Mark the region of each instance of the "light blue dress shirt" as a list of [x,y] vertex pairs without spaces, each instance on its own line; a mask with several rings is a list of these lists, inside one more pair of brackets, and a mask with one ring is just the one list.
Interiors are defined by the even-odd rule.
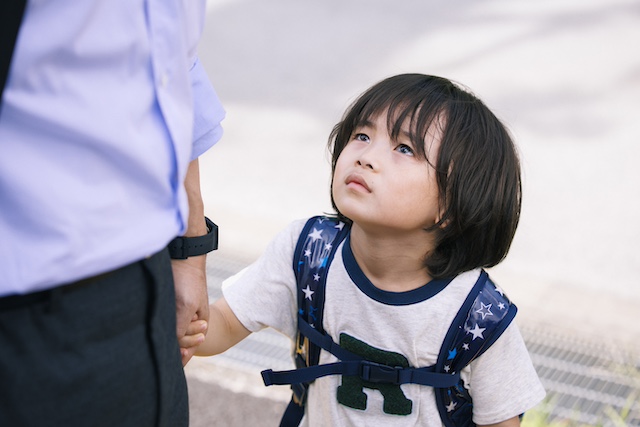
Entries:
[[185,231],[188,212],[186,194],[182,185],[189,162],[211,147],[221,136],[224,111],[195,53],[205,18],[205,0],[29,0],[18,38],[4,95],[0,124],[0,296],[37,291],[109,271],[160,251],[174,237]]

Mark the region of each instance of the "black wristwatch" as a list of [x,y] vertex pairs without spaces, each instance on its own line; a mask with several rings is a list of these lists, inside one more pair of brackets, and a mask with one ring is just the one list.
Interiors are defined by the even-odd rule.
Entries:
[[168,245],[169,254],[172,259],[186,259],[189,257],[202,255],[210,252],[218,248],[218,228],[216,224],[212,222],[209,218],[205,217],[205,221],[208,231],[206,235],[195,237],[185,237],[183,236],[174,238]]

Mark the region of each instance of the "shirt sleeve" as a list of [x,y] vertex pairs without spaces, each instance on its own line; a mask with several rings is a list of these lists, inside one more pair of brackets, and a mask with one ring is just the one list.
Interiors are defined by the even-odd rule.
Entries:
[[473,421],[479,425],[494,424],[518,416],[537,405],[545,396],[545,391],[536,372],[522,337],[516,323],[512,322],[502,335],[488,350],[475,361],[471,363],[471,371],[469,387],[473,402]]
[[304,221],[297,221],[278,234],[275,239],[271,242],[262,256],[253,264],[246,269],[223,284],[223,295],[235,315],[248,330],[256,332],[266,327],[271,327],[293,339],[297,329],[297,288],[292,263],[294,249],[300,232],[304,225]]
[[225,116],[225,111],[200,61],[196,58],[190,72],[191,86],[193,95],[194,113],[193,142],[191,156],[191,160],[196,159],[220,140],[223,130],[221,123]]

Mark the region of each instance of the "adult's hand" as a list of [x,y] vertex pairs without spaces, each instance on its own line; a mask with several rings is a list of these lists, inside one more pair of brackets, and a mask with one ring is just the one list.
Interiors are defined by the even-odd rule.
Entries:
[[[206,255],[201,256],[191,257],[184,260],[172,260],[172,267],[175,285],[177,317],[177,334],[178,340],[184,337],[191,322],[197,320],[209,321],[209,307],[206,277]],[[181,348],[181,352],[183,367],[189,361],[194,354],[197,346],[187,348]],[[202,331],[206,336],[206,328]]]

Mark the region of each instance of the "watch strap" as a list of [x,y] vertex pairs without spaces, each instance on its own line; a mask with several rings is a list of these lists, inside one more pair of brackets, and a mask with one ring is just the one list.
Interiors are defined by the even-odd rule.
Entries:
[[217,249],[218,247],[218,228],[216,224],[212,222],[209,218],[205,217],[205,221],[208,231],[206,235],[195,237],[190,237],[180,236],[175,238],[169,243],[168,248],[171,259],[186,259],[189,257],[203,255]]

